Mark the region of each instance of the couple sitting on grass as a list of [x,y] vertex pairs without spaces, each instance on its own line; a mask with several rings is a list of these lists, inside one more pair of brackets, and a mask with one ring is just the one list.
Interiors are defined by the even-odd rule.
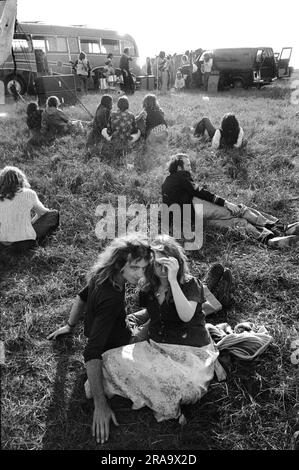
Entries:
[[[198,401],[206,392],[215,372],[221,380],[227,376],[217,359],[221,348],[215,346],[205,322],[205,316],[216,311],[213,301],[218,302],[212,292],[216,294],[222,302],[230,302],[231,272],[218,264],[213,266],[202,283],[190,274],[186,254],[175,239],[167,235],[157,236],[151,243],[140,235],[133,234],[115,240],[100,254],[97,262],[89,273],[88,284],[78,295],[73,305],[67,324],[49,335],[47,339],[55,339],[61,335],[72,332],[81,316],[85,312],[85,334],[88,338],[84,356],[88,379],[85,384],[86,397],[94,400],[92,432],[97,442],[104,443],[109,439],[110,420],[119,425],[108,400],[115,394],[131,400],[133,410],[146,406],[153,410],[157,420],[178,419],[184,420],[180,405]],[[271,337],[264,333],[247,332],[229,335],[211,325],[211,331],[227,342],[223,349],[242,351],[248,360],[261,353],[271,341]],[[126,316],[125,305],[125,283],[139,285],[139,301],[142,311]]]
[[117,111],[111,111],[113,102],[111,95],[103,95],[94,117],[92,130],[88,138],[88,145],[95,145],[101,142],[106,141],[122,149],[126,150],[128,145],[135,142],[142,136],[148,143],[153,143],[158,140],[163,140],[167,139],[167,125],[164,116],[164,112],[160,107],[155,95],[147,94],[143,101],[143,110],[135,117],[133,113],[129,110],[129,101],[126,96],[122,96],[118,99],[117,106]]
[[27,107],[27,125],[31,133],[31,138],[28,143],[35,144],[39,144],[46,143],[52,140],[56,137],[68,134],[72,132],[79,132],[83,131],[82,121],[78,120],[72,120],[59,108],[60,102],[56,96],[52,96],[47,99],[45,110],[41,110],[36,102],[30,102]]

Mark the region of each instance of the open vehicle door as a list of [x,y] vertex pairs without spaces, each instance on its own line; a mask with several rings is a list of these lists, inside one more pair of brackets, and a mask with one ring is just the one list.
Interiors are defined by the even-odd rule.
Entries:
[[283,47],[281,51],[277,61],[277,74],[278,78],[287,77],[291,76],[290,75],[290,69],[289,64],[292,52],[292,47]]

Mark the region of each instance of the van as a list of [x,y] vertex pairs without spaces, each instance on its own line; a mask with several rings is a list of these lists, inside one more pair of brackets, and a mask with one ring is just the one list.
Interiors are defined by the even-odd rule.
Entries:
[[213,67],[212,71],[218,72],[219,78],[218,89],[224,89],[228,87],[245,88],[255,86],[259,88],[264,85],[269,84],[278,78],[278,73],[279,69],[288,67],[291,54],[292,48],[282,48],[290,51],[287,61],[284,58],[284,63],[280,65],[281,57],[285,57],[282,52],[277,60],[271,47],[256,47],[254,48],[234,48],[216,49],[209,51],[204,51],[200,58],[199,62],[202,63],[204,54],[208,52],[213,59]]

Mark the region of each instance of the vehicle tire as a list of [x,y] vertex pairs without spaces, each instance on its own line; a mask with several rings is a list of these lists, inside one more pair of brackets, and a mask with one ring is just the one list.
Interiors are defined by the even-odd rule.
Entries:
[[6,78],[5,85],[5,92],[10,95],[14,95],[13,94],[11,90],[11,87],[13,84],[14,83],[18,92],[22,95],[25,93],[25,83],[23,79],[19,76],[14,77],[10,76]]
[[237,89],[244,88],[244,84],[242,79],[234,79],[233,83],[234,87],[235,88]]

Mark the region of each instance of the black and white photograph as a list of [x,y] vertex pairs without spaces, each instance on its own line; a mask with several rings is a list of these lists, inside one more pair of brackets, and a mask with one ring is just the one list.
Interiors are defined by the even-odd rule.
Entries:
[[226,457],[258,461],[263,455],[271,464],[299,449],[299,46],[297,2],[223,1],[122,1],[0,0],[0,283],[1,451],[46,451],[49,456],[92,459],[95,464],[134,467],[145,465],[221,465]]

